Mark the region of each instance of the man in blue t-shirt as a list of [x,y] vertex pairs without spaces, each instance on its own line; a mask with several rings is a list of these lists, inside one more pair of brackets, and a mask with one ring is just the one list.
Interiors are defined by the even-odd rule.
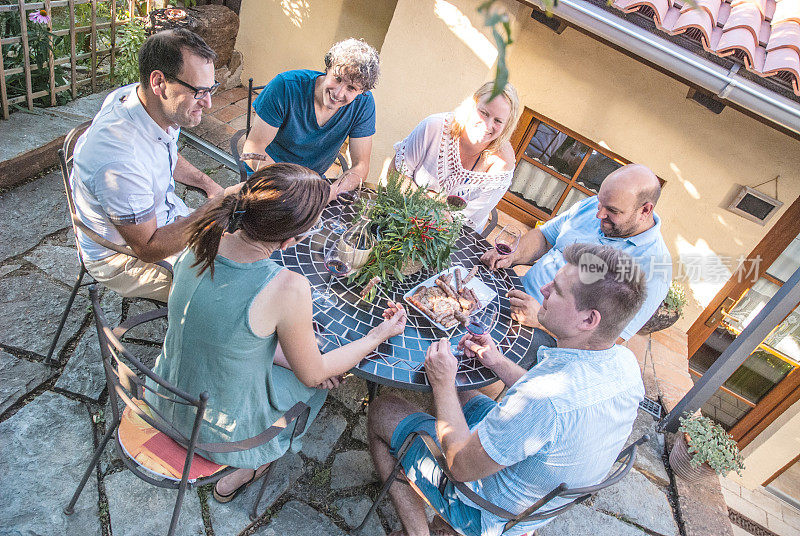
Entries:
[[[256,115],[242,152],[248,166],[254,170],[274,162],[289,162],[303,165],[322,175],[333,163],[342,145],[348,137],[352,167],[336,180],[331,191],[332,200],[340,193],[357,187],[367,176],[375,126],[375,106],[370,90],[376,85],[379,74],[379,59],[376,50],[364,42],[353,38],[334,44],[324,58],[326,69],[324,73],[311,70],[294,70],[278,74],[264,89],[252,104]],[[266,154],[265,160],[247,159],[246,153]]]
[[[377,471],[384,481],[392,471],[398,451],[412,431],[423,431],[438,441],[453,479],[465,483],[467,490],[455,488],[420,438],[414,439],[402,460],[406,481],[413,483],[442,518],[457,532],[466,536],[500,536],[506,521],[483,507],[484,500],[513,514],[521,513],[563,482],[572,488],[595,485],[605,477],[631,432],[639,404],[645,393],[637,360],[630,350],[614,342],[644,301],[646,293],[645,275],[629,255],[611,246],[572,244],[564,250],[565,264],[541,290],[544,297],[537,319],[558,338],[557,348],[539,347],[537,365],[527,371],[504,356],[488,335],[465,335],[459,344],[467,359],[475,359],[494,372],[510,391],[498,402],[474,391],[456,391],[459,360],[452,354],[448,338],[434,342],[426,352],[425,371],[433,392],[433,415],[425,413],[403,398],[388,393],[369,403],[367,442]],[[452,534],[448,527],[428,526],[423,502],[402,478],[388,489],[406,534]],[[510,536],[530,533],[550,520],[522,522],[504,533]],[[545,510],[561,506],[567,501],[557,497],[544,505]]]

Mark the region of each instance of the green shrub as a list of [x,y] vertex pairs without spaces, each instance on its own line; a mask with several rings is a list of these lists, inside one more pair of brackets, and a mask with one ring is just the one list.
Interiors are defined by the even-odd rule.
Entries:
[[120,28],[116,44],[117,51],[114,78],[115,83],[123,85],[135,82],[139,80],[138,59],[138,52],[146,38],[145,30],[141,21],[135,18]]
[[708,417],[693,415],[687,412],[680,420],[679,433],[684,433],[689,436],[688,451],[691,457],[690,462],[693,467],[697,467],[703,463],[707,463],[716,472],[724,476],[731,471],[736,471],[741,477],[741,472],[744,468],[743,461],[736,443],[730,435],[718,424]]
[[671,284],[667,295],[663,302],[665,307],[671,311],[675,311],[681,315],[683,307],[686,305],[687,301],[685,290],[681,284],[677,280],[673,280]]

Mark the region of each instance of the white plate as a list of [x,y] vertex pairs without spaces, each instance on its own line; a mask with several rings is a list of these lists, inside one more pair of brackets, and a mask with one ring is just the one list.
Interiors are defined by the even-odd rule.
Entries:
[[[462,279],[468,275],[469,270],[462,266],[454,266],[448,269],[434,275],[414,287],[403,295],[405,302],[411,307],[419,312],[435,326],[443,331],[448,332],[458,325],[448,328],[441,324],[435,321],[415,306],[408,298],[414,295],[421,286],[430,287],[437,287],[435,282],[440,276],[452,273],[456,270],[460,270]],[[472,290],[481,302],[481,309],[493,301],[498,294],[485,284],[476,274],[465,286]]]

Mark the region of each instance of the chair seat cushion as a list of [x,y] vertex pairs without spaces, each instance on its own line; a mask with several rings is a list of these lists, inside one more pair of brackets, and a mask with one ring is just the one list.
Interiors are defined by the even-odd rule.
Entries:
[[[188,450],[166,435],[148,424],[128,407],[125,407],[118,430],[118,440],[121,447],[127,456],[142,468],[153,474],[170,480],[180,481]],[[200,478],[209,477],[229,466],[221,465],[195,454],[192,461],[188,481],[193,482]],[[151,416],[149,409],[143,403],[138,405]]]

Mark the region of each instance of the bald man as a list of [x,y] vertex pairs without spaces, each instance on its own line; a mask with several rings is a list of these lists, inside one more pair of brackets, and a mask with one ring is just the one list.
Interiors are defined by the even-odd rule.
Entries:
[[647,297],[643,306],[621,333],[621,339],[627,340],[638,331],[653,314],[666,296],[672,277],[672,264],[670,255],[661,234],[661,221],[654,211],[661,189],[659,180],[651,170],[640,164],[629,164],[610,173],[602,183],[598,195],[586,199],[538,228],[531,230],[522,237],[516,252],[503,257],[493,249],[486,252],[481,259],[490,269],[506,268],[519,264],[533,264],[523,278],[524,291],[514,290],[510,292],[512,317],[526,325],[538,327],[537,314],[543,299],[540,288],[554,279],[556,272],[566,264],[562,251],[568,246],[577,242],[613,246],[631,255],[644,271],[647,281]]

